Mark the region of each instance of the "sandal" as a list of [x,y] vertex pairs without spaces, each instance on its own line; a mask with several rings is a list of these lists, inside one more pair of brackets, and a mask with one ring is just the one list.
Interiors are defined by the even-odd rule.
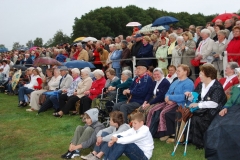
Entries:
[[57,112],[56,112],[52,114],[54,115],[53,116],[61,118],[63,115],[61,115]]
[[69,115],[74,116],[72,115],[77,115],[79,113],[75,112],[73,112]]

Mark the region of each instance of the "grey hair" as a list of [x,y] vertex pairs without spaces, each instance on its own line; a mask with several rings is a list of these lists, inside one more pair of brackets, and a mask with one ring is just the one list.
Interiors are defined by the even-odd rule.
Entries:
[[152,71],[154,72],[158,72],[156,71],[160,72],[161,75],[164,76],[164,74],[161,68],[156,68]]
[[108,40],[112,42],[112,38],[110,37],[108,37],[104,40]]
[[178,36],[176,40],[182,40],[180,41],[185,42],[182,36]]
[[94,75],[97,74],[103,77],[104,76],[104,72],[102,70],[98,69],[94,70],[93,73]]
[[208,29],[203,29],[202,28],[201,33],[207,34],[209,37],[211,35],[211,31]]
[[77,47],[78,46],[82,47],[82,43],[78,42],[80,43],[77,43]]
[[97,43],[101,45],[103,45],[103,42],[99,40],[95,43]]
[[221,34],[225,36],[223,37],[227,37],[227,34],[225,30],[220,30],[216,33],[219,34]]
[[130,78],[132,78],[132,72],[129,70],[125,70],[121,72],[123,73],[121,74],[123,74],[129,77]]
[[55,72],[59,74],[60,74],[60,69],[56,68],[55,67],[54,72]]
[[228,64],[232,70],[235,70],[235,68],[239,68],[239,66],[237,62],[229,62]]
[[80,75],[80,70],[78,68],[74,68],[70,71],[75,73],[79,75]]
[[176,33],[173,33],[169,34],[169,37],[171,37],[175,39],[177,39],[178,35]]
[[115,47],[115,44],[111,44],[110,43],[109,48],[111,47]]
[[86,68],[85,68],[81,70],[81,73],[84,73],[88,75],[89,77],[90,75],[90,70]]

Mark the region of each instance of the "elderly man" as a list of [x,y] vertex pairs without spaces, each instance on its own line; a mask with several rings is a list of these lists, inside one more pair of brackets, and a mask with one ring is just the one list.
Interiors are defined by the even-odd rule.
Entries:
[[176,28],[176,34],[179,36],[181,36],[183,32],[183,27],[180,26]]
[[103,43],[101,41],[97,41],[96,44],[96,52],[98,53],[95,53],[95,50],[94,53],[95,54],[99,54],[100,60],[105,71],[107,68],[107,61],[109,53],[107,50],[103,49]]
[[[66,66],[62,66],[58,69],[60,69],[60,73],[62,77],[60,80],[59,86],[60,87],[55,89],[59,91],[59,93],[66,93],[67,91],[70,87],[73,81],[72,75],[71,77],[68,73],[68,68]],[[52,96],[48,97],[46,101],[45,101],[41,107],[45,109],[49,108],[53,106],[53,107],[57,113],[58,109],[59,111],[59,104],[57,96]]]
[[27,67],[31,67],[33,63],[33,61],[29,54],[27,54],[29,53],[25,54],[24,65]]
[[89,57],[88,52],[84,49],[83,48],[82,43],[77,43],[77,48],[80,52],[78,55],[78,56],[77,60],[88,61],[89,61]]
[[131,36],[127,36],[126,39],[127,45],[127,49],[128,47],[130,51],[131,49],[133,44],[132,41],[132,37]]
[[109,46],[112,42],[112,38],[111,37],[107,37],[105,40],[105,42],[104,49],[108,51],[109,53],[110,51]]
[[138,53],[143,44],[142,41],[142,35],[141,34],[137,34],[132,38],[135,38],[135,43],[133,45],[131,50],[132,56],[137,56]]
[[145,61],[138,61],[137,65],[136,66],[136,73],[137,77],[135,77],[129,89],[124,90],[123,93],[125,95],[130,95],[128,101],[124,101],[116,104],[113,106],[113,111],[118,110],[124,113],[124,120],[126,124],[128,122],[127,115],[131,113],[136,109],[141,106],[144,102],[144,101],[148,94],[149,89],[152,86],[153,82],[151,78],[147,73],[148,66]]
[[215,25],[223,25],[223,23],[221,19],[217,19],[215,22]]
[[132,64],[131,60],[124,60],[130,58],[131,56],[131,52],[129,48],[126,46],[128,46],[128,42],[124,40],[121,42],[122,51],[120,64],[123,72],[123,70],[131,70],[131,64]]
[[153,32],[157,37],[158,39],[160,36],[160,31],[158,30],[154,30],[154,32]]

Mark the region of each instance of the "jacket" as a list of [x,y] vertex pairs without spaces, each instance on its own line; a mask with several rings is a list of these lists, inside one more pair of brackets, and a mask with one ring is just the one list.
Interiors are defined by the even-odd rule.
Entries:
[[120,79],[119,79],[116,81],[112,83],[111,82],[111,86],[116,87],[117,90],[119,87],[118,98],[118,102],[121,102],[127,100],[127,99],[126,95],[123,95],[123,91],[126,89],[127,89],[131,86],[132,82],[133,82],[131,78],[129,78],[124,82],[122,83]]
[[62,54],[61,53],[56,56],[56,60],[63,63],[64,61],[65,63],[66,57]]
[[[226,48],[228,55],[228,62],[232,61],[230,60],[237,62],[240,66],[240,36],[238,37],[234,37],[229,43],[227,48]],[[232,54],[238,54],[236,55],[230,55]]]
[[[149,44],[145,45],[147,46],[142,45],[138,52],[137,56],[135,57],[140,58],[153,58],[153,46]],[[152,64],[152,59],[144,59],[144,60],[147,64],[149,66],[153,65]]]
[[233,106],[236,105],[240,105],[240,96],[239,98],[240,89],[239,84],[235,85],[234,85],[231,90],[231,91],[230,95],[231,94],[230,98],[224,106],[224,108],[228,108]]
[[132,49],[131,50],[132,56],[135,56],[136,57],[139,51],[143,44],[142,45],[142,41],[138,41],[140,42],[137,42],[132,45]]
[[[157,59],[158,63],[158,67],[162,69],[167,69],[168,63],[167,54],[168,50],[168,46],[164,45],[159,47],[158,48],[156,52],[156,55],[155,55]],[[160,59],[160,58],[164,59],[164,62],[161,60]]]
[[91,77],[88,77],[84,79],[79,83],[78,84],[77,92],[77,96],[80,98],[84,96],[84,92],[89,90],[91,88],[92,84],[93,81],[92,81]]
[[84,49],[82,49],[80,53],[79,52],[77,60],[80,60],[89,61],[89,57],[88,52]]
[[102,90],[104,87],[106,81],[107,80],[103,77],[99,79],[94,81],[92,84],[92,85],[89,91],[90,91],[90,93],[89,98],[93,100],[95,98],[100,94],[102,93]]
[[61,78],[60,81],[59,85],[59,89],[63,90],[67,90],[70,86],[73,81],[72,75],[71,77],[69,74],[67,74]]
[[[225,91],[231,87],[239,83],[238,77],[236,76],[230,80],[227,84],[226,86],[225,84],[224,91]],[[218,81],[223,85],[225,83],[226,79],[227,78],[222,78]]]
[[[131,53],[130,49],[126,47],[127,48],[122,48],[123,50],[122,49],[121,59],[126,59],[131,58]],[[127,63],[126,62],[126,61],[131,62],[128,60],[121,60],[120,63],[121,67],[125,67],[130,65]]]
[[120,61],[122,53],[122,51],[120,50],[115,50],[112,54],[110,58],[111,61],[112,59],[112,68],[120,68]]
[[196,50],[195,55],[197,56],[198,54],[202,55],[202,59],[199,61],[203,63],[207,62],[207,57],[211,55],[213,49],[214,41],[211,39],[209,38],[204,41],[204,40],[201,41],[197,49]]
[[109,52],[107,50],[103,49],[102,53],[99,53],[101,62],[103,65],[104,66],[108,65],[106,63],[106,60],[107,62]]

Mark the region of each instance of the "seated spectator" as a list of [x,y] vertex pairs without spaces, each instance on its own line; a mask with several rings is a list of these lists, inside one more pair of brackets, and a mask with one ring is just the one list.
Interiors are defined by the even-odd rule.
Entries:
[[173,80],[177,77],[176,68],[174,65],[170,65],[168,68],[168,73],[166,77],[167,80],[171,83],[173,83]]
[[[68,114],[70,110],[71,110],[75,111],[72,113],[73,115],[77,113],[75,106],[76,102],[80,100],[81,102],[81,97],[85,96],[84,95],[84,92],[89,90],[91,88],[93,80],[90,78],[90,71],[87,69],[82,69],[81,71],[81,75],[82,81],[78,81],[77,87],[73,94],[69,96],[69,91],[68,94],[62,94],[60,97],[59,101],[60,111],[53,115],[56,115],[63,116],[63,114]],[[72,72],[74,73],[72,76],[74,76],[76,71],[73,70]],[[71,86],[70,87],[71,89]]]
[[[230,100],[229,98],[226,104],[225,104],[223,108],[219,113],[220,116],[224,116],[226,115],[229,108],[236,105],[240,105],[240,101],[239,94],[240,89],[238,88],[240,88],[240,84],[238,83],[239,84],[235,84],[231,89],[230,96]],[[238,75],[238,79],[240,83],[240,68],[236,68],[236,71]]]
[[235,69],[239,67],[238,63],[236,62],[229,62],[226,68],[225,73],[226,77],[225,78],[221,78],[219,81],[222,85],[225,92],[228,97],[230,96],[230,93],[231,87],[239,83],[237,75],[235,73]]
[[110,141],[108,142],[108,146],[111,147],[112,145],[112,149],[107,159],[116,160],[124,153],[128,158],[133,160],[142,159],[146,160],[147,159],[151,159],[154,146],[154,144],[153,139],[148,127],[144,125],[145,119],[143,114],[141,113],[137,113],[132,116],[132,123],[133,127],[130,129],[121,133],[118,133],[114,134]]
[[[153,58],[153,46],[150,44],[148,44],[152,41],[151,40],[149,36],[144,36],[142,40],[143,45],[141,47],[138,52],[136,57],[139,58]],[[145,61],[148,66],[151,66],[152,64],[152,59],[146,59],[142,60]]]
[[[190,137],[189,138],[192,143],[196,146],[196,149],[201,149],[204,147],[204,143],[203,136],[206,130],[207,130],[213,119],[219,112],[227,101],[227,98],[224,92],[222,85],[216,80],[217,76],[217,70],[212,66],[208,65],[204,65],[200,67],[200,74],[201,83],[199,83],[197,87],[197,88],[193,91],[198,93],[199,95],[199,102],[197,103],[191,103],[188,107],[193,108],[199,107],[197,108],[201,109],[200,113],[197,111],[193,112],[193,117],[192,115],[191,120]],[[187,97],[192,96],[192,94],[188,91],[184,93]],[[192,97],[188,98],[191,99]]]
[[139,111],[144,113],[144,114],[146,117],[150,109],[154,107],[156,104],[164,102],[165,95],[169,89],[170,83],[164,76],[164,74],[161,68],[155,68],[153,71],[154,82],[153,83],[151,89],[150,88],[147,97],[144,102],[139,109]]
[[14,93],[12,89],[12,78],[14,74],[14,73],[15,72],[11,71],[10,70],[8,80],[6,86],[5,94],[8,94],[13,95]]
[[158,67],[161,68],[164,73],[164,76],[168,75],[167,74],[168,58],[167,60],[168,50],[168,40],[169,42],[168,38],[164,37],[162,37],[161,40],[161,46],[159,47],[158,48],[156,52],[156,55],[155,55],[158,61]]
[[218,78],[224,77],[223,76],[223,57],[222,55],[224,51],[225,51],[228,43],[227,44],[226,33],[224,30],[221,30],[217,32],[217,34],[218,40],[213,44],[213,48],[212,52],[213,60],[214,67],[217,69],[218,73]]
[[[33,111],[38,110],[40,109],[39,98],[41,94],[49,90],[51,91],[57,89],[61,78],[59,69],[54,69],[54,72],[52,69],[48,69],[46,70],[47,78],[46,76],[44,80],[43,78],[43,86],[41,90],[37,90],[32,92],[30,96],[30,102],[31,103],[28,105],[32,107],[30,109],[26,109],[26,111]],[[54,73],[54,77],[53,75]]]
[[[58,87],[58,88],[55,89],[55,91],[59,91],[59,93],[65,92],[66,93],[68,88],[69,88],[73,81],[73,80],[72,76],[68,74],[68,68],[66,66],[62,66],[59,68],[60,72],[60,73],[62,77],[60,80]],[[45,108],[43,109],[45,110],[52,107],[54,108],[56,112],[59,111],[59,102],[57,96],[53,95],[52,96],[48,96],[46,100],[42,105],[41,108]]]
[[24,64],[26,67],[32,67],[33,61],[33,59],[29,56],[31,55],[27,53],[26,55],[25,53]]
[[6,82],[5,77],[6,77],[4,73],[3,72],[3,68],[0,68],[0,86],[4,86],[2,85]]
[[80,103],[80,116],[82,117],[84,112],[89,109],[91,108],[91,106],[92,100],[102,93],[102,89],[103,89],[106,82],[106,80],[104,76],[104,74],[102,70],[97,69],[93,71],[93,73],[96,79],[95,82],[94,80],[90,89],[82,93],[85,95],[81,98]]
[[127,130],[130,129],[129,125],[125,123],[124,122],[123,113],[119,111],[115,111],[110,113],[110,126],[107,128],[100,130],[97,134],[97,141],[94,148],[93,152],[92,152],[86,156],[81,156],[82,159],[87,159],[85,160],[94,159],[101,159],[103,156],[104,154],[104,157],[108,157],[109,153],[110,155],[111,148],[108,147],[108,142],[111,141],[112,136],[116,134],[118,134]]
[[105,128],[103,124],[101,124],[98,120],[98,109],[94,108],[89,110],[88,110],[84,113],[84,117],[83,117],[85,124],[84,126],[80,126],[80,124],[76,129],[74,135],[71,141],[67,152],[61,156],[61,158],[68,159],[72,159],[72,158],[80,156],[80,150],[88,148],[95,144],[97,140],[97,136],[96,136],[99,131]]
[[232,30],[234,38],[233,36],[233,38],[229,43],[226,50],[227,50],[228,62],[237,62],[240,66],[240,26],[234,26]]
[[18,106],[20,107],[21,106],[27,106],[27,102],[26,104],[24,97],[25,94],[29,94],[35,90],[40,90],[42,87],[42,80],[39,74],[39,71],[37,69],[33,69],[32,72],[33,74],[31,75],[31,79],[30,83],[26,84],[22,87],[20,87],[18,92],[19,104]]
[[153,82],[150,76],[146,73],[147,71],[148,66],[146,62],[141,60],[140,60],[135,67],[136,67],[136,73],[137,77],[135,77],[129,89],[124,90],[123,93],[125,95],[129,94],[130,96],[128,101],[119,102],[113,106],[113,111],[119,110],[119,111],[123,112],[124,116],[124,120],[126,123],[128,122],[127,115],[131,113],[136,109],[142,104],[143,104],[146,97],[148,93],[148,89],[151,87]]
[[[79,100],[78,97],[73,96],[74,92],[75,93],[78,86],[81,81],[82,81],[80,77],[80,72],[78,68],[74,68],[71,70],[72,74],[73,81],[70,86],[67,90],[62,90],[62,94],[59,96],[59,100],[54,103],[54,105],[57,105],[53,107],[56,109],[56,108],[58,109],[60,108],[61,110],[66,109],[67,111],[65,113],[67,114],[69,110],[69,108],[73,106],[73,103],[75,106],[76,101]],[[62,117],[63,115],[63,112],[59,111],[61,112],[57,112],[53,113],[53,116],[58,117]],[[71,106],[65,106],[65,101],[68,101],[68,104]]]
[[[159,116],[159,122],[157,128],[157,132],[163,132],[163,137],[159,140],[163,141],[167,140],[169,137],[168,133],[175,133],[175,131],[170,131],[168,130],[168,126],[166,124],[165,114],[177,106],[184,106],[185,104],[185,97],[184,93],[188,91],[190,92],[194,90],[194,85],[192,81],[187,77],[190,71],[190,68],[186,65],[183,64],[179,65],[177,69],[177,73],[178,79],[173,82],[167,92],[165,96],[165,102],[159,104],[155,106],[150,110],[148,115],[147,117],[147,121],[146,125],[150,127],[151,123],[153,123],[153,121],[152,117],[155,111],[162,110]],[[174,136],[176,135],[171,135],[172,137],[166,142],[170,143],[173,140],[174,143]],[[153,132],[152,130],[152,135],[156,134]],[[151,126],[150,130],[153,129]]]

